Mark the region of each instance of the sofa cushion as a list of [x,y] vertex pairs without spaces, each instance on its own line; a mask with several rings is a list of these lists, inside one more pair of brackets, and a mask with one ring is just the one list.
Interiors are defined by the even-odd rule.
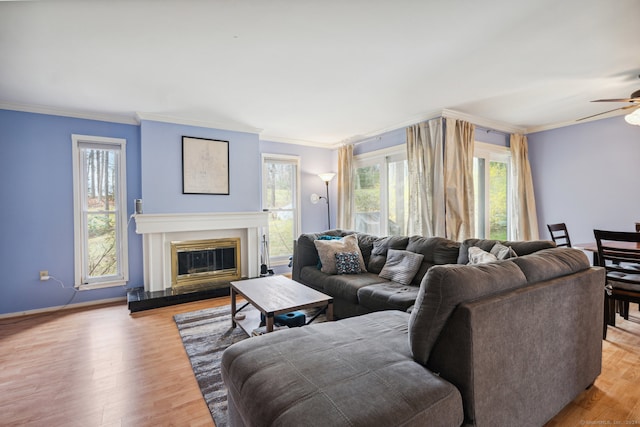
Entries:
[[590,268],[590,263],[585,253],[580,250],[569,248],[553,248],[539,251],[524,257],[513,259],[513,261],[523,272],[529,283],[536,283],[553,278],[567,275]]
[[387,281],[375,274],[366,272],[355,275],[327,275],[323,281],[323,292],[337,299],[342,299],[348,302],[355,304],[359,303],[358,296],[358,290],[363,287],[381,283]]
[[478,247],[485,251],[489,252],[494,247],[496,243],[500,243],[506,246],[510,246],[518,256],[527,255],[540,250],[557,247],[552,241],[539,240],[531,241],[503,241],[483,239],[465,239],[460,245],[458,258],[457,261],[458,264],[467,264],[469,260],[468,257],[468,248],[474,246]]
[[421,265],[412,282],[412,285],[419,286],[428,269],[434,265],[449,264],[456,264],[459,252],[460,244],[461,243],[440,237],[432,237],[410,236],[406,250],[417,253],[422,254],[424,258]]
[[458,304],[477,299],[484,296],[496,294],[512,289],[522,287],[527,284],[527,279],[521,269],[511,259],[488,264],[476,265],[445,265],[432,267],[427,273],[420,287],[409,321],[409,340],[414,359],[421,364],[426,365],[431,351],[448,319]]
[[386,261],[387,253],[388,249],[393,249],[402,250],[406,249],[409,239],[407,236],[391,236],[378,238],[373,242],[371,254],[367,267],[367,271],[378,274],[380,273]]
[[442,426],[461,425],[463,421],[463,411],[460,393],[454,386],[413,361],[408,347],[407,334],[407,314],[399,311],[384,311],[338,321],[314,324],[300,328],[293,328],[244,340],[229,347],[222,355],[221,372],[231,400],[246,425],[311,426],[315,425],[365,427],[376,425],[422,426],[426,424]]
[[380,277],[406,285],[410,284],[421,265],[424,255],[408,251],[389,249],[387,253],[387,258],[384,266],[379,274]]
[[363,287],[359,289],[357,293],[359,304],[373,311],[379,311],[392,309],[406,311],[414,304],[420,287],[409,285],[405,285],[392,281]]
[[341,252],[353,252],[358,254],[360,267],[361,271],[366,271],[366,269],[358,244],[357,236],[354,234],[345,236],[339,240],[315,240],[314,244],[316,248],[322,264],[321,271],[328,274],[337,274],[336,259],[335,254]]

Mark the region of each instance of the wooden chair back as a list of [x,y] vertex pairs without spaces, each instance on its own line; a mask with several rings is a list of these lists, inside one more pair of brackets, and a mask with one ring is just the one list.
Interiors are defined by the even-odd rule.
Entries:
[[606,269],[605,298],[605,327],[603,335],[606,339],[606,324],[615,326],[616,302],[620,302],[618,309],[624,318],[628,319],[629,302],[640,303],[640,232],[625,232],[594,230],[594,234],[598,250],[596,260],[597,264]]
[[571,242],[567,228],[565,223],[558,223],[556,224],[547,224],[548,229],[552,239],[557,247],[572,247]]

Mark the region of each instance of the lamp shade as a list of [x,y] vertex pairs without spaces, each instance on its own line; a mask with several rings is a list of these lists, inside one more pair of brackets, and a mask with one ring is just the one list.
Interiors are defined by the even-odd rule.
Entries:
[[336,174],[334,173],[321,173],[323,174],[318,174],[318,175],[323,181],[328,183],[329,182],[333,179]]
[[629,114],[625,116],[625,121],[628,123],[632,125],[636,125],[640,126],[640,109],[636,109],[636,110]]

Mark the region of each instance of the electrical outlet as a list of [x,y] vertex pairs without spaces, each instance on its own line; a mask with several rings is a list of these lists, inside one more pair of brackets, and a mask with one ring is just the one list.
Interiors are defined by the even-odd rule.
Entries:
[[48,280],[49,276],[48,271],[44,270],[39,272],[40,276],[40,280],[43,281],[44,281]]

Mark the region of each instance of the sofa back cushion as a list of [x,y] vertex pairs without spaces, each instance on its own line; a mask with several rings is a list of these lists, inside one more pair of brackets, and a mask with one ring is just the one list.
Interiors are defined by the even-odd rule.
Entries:
[[567,275],[590,268],[590,263],[585,253],[580,250],[568,248],[556,248],[538,251],[525,257],[518,258],[514,258],[513,262],[518,265],[525,275],[529,283],[537,283],[546,280]]
[[432,237],[410,236],[406,249],[408,251],[422,254],[424,258],[418,271],[415,275],[411,284],[415,286],[419,286],[428,269],[435,265],[450,264],[455,264],[458,258],[460,243],[440,237]]
[[454,264],[433,266],[427,273],[420,287],[416,301],[409,320],[409,341],[413,357],[418,363],[426,366],[431,351],[447,321],[459,303],[475,300],[488,295],[492,295],[527,285],[527,278],[520,268],[511,260],[507,260],[490,264],[476,265],[460,265]]
[[489,253],[496,243],[500,243],[505,246],[512,248],[518,256],[523,256],[545,249],[557,247],[552,241],[539,240],[531,241],[503,241],[484,239],[473,239],[465,239],[460,245],[459,254],[457,260],[457,264],[465,264],[469,263],[468,252],[469,247],[477,247]]
[[389,249],[402,250],[406,249],[409,238],[405,236],[389,236],[387,237],[380,237],[374,240],[369,261],[367,265],[367,271],[372,273],[379,274],[386,263],[387,253]]

